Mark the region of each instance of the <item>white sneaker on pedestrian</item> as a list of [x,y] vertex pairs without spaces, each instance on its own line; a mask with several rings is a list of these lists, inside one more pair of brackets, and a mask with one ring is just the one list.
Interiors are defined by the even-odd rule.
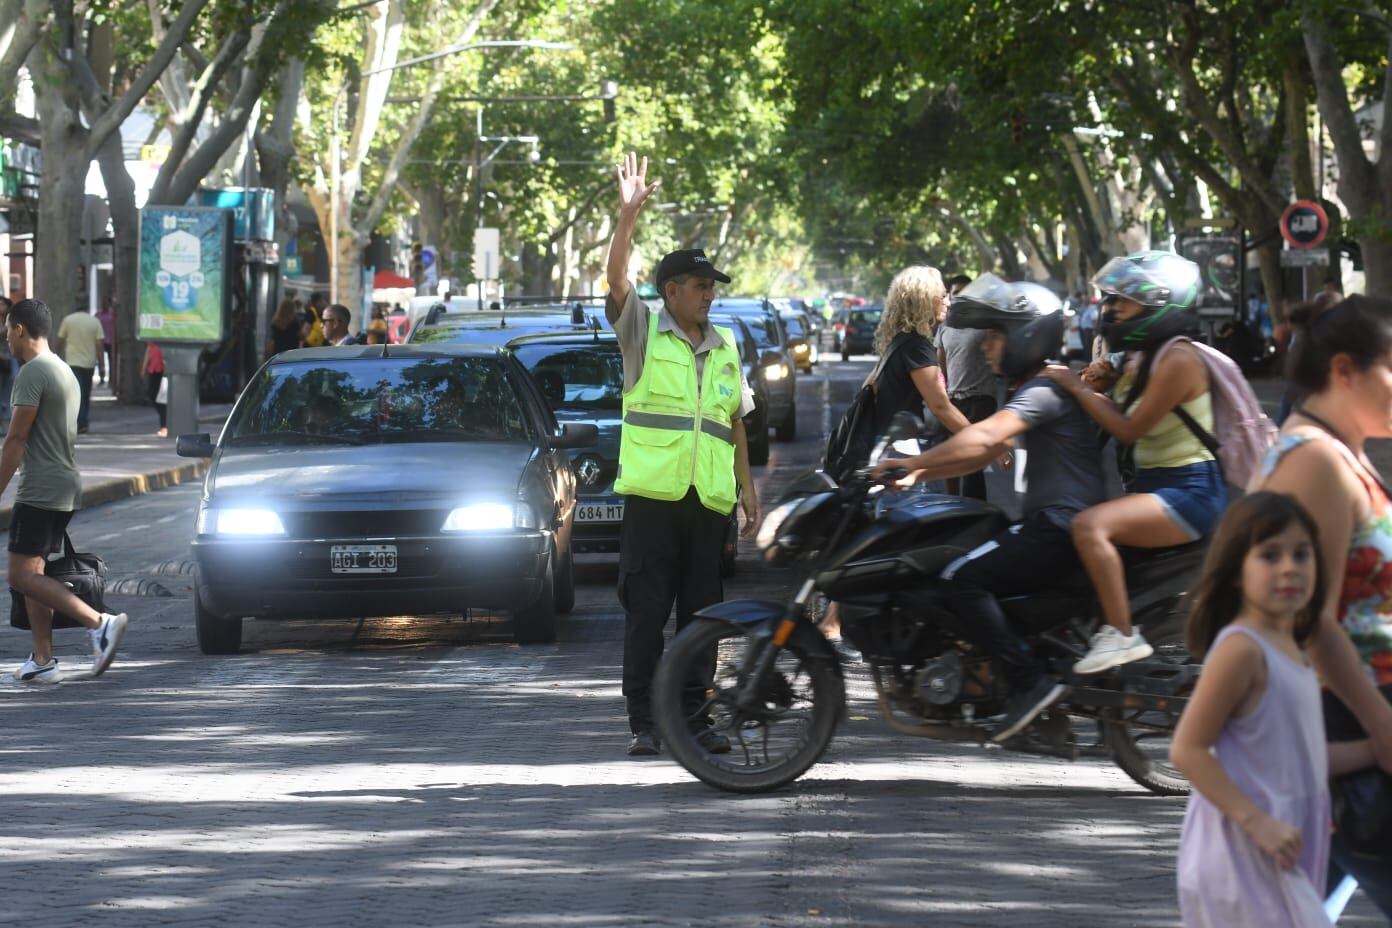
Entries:
[[92,676],[98,676],[105,672],[111,664],[124,633],[129,617],[123,613],[114,615],[104,613],[101,618],[101,624],[96,628],[89,631],[93,656]]
[[1153,654],[1153,648],[1144,638],[1138,629],[1130,636],[1124,635],[1111,625],[1103,625],[1101,629],[1092,636],[1088,653],[1074,665],[1073,672],[1080,674],[1094,674],[1130,662],[1148,657]]
[[14,672],[15,679],[22,683],[29,684],[49,684],[61,682],[62,677],[56,657],[51,657],[46,664],[37,664],[32,653],[23,665]]

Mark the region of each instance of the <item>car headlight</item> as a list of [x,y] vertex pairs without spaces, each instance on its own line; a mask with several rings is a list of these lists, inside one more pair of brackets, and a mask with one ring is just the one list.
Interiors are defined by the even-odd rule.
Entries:
[[201,535],[250,536],[285,536],[286,532],[279,516],[271,510],[254,508],[224,508],[208,507],[200,510],[197,521],[197,533]]
[[765,368],[764,372],[766,380],[780,380],[786,378],[789,372],[788,366],[782,363],[778,363]]
[[513,529],[536,529],[539,523],[535,510],[526,502],[518,501],[513,505],[497,502],[483,502],[473,503],[453,509],[446,518],[441,530],[447,532],[503,531]]
[[756,535],[756,543],[761,550],[769,548],[774,544],[783,525],[794,510],[803,500],[795,499],[780,504],[770,511],[764,519]]

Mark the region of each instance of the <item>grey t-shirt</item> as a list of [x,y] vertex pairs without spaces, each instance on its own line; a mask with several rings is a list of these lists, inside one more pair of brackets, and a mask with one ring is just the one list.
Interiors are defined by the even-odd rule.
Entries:
[[36,416],[30,432],[20,470],[16,501],[51,511],[74,511],[81,503],[81,479],[73,457],[81,390],[70,366],[51,352],[44,352],[36,356],[21,367],[12,390],[11,405],[37,407]]
[[976,396],[996,397],[998,380],[981,350],[987,331],[980,329],[964,329],[942,326],[937,329],[936,340],[944,354],[948,394],[953,398]]
[[[630,285],[621,314],[614,327],[623,360],[624,372],[624,393],[629,392],[642,376],[652,310],[637,295],[636,288]],[[703,376],[704,364],[708,352],[721,344],[720,338],[711,325],[705,326],[703,339],[700,344],[693,344],[688,336],[663,309],[658,331],[671,331],[692,346],[696,368],[698,388]],[[741,402],[734,418],[744,419],[755,407],[754,394],[741,372]],[[606,299],[612,306],[612,295]]]
[[1026,519],[1041,512],[1059,527],[1068,529],[1076,514],[1107,499],[1098,427],[1075,400],[1062,389],[1043,378],[1034,378],[1021,385],[1002,407],[1018,414],[1030,427],[1022,439],[1026,453],[1026,487],[1022,510]]

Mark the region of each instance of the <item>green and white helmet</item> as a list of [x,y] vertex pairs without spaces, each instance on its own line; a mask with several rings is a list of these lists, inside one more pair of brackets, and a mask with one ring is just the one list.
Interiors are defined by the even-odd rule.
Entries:
[[1091,280],[1103,295],[1104,303],[1108,297],[1122,297],[1141,305],[1145,310],[1129,320],[1103,319],[1102,333],[1113,351],[1143,348],[1193,330],[1197,321],[1193,312],[1199,294],[1200,270],[1195,263],[1175,253],[1164,251],[1145,251],[1109,260]]

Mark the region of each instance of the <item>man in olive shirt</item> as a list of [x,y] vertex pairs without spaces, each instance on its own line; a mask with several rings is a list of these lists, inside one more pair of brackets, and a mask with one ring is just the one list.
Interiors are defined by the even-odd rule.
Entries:
[[65,317],[59,327],[57,341],[59,349],[75,376],[80,389],[80,403],[77,418],[77,432],[82,433],[88,432],[93,378],[94,371],[99,371],[102,378],[106,378],[104,343],[104,333],[101,322],[85,310],[79,309]]
[[6,336],[13,355],[24,362],[13,388],[11,422],[0,453],[0,494],[19,471],[19,483],[9,527],[8,582],[12,589],[24,596],[33,642],[33,653],[14,675],[23,683],[52,683],[61,680],[57,659],[52,655],[52,621],[55,610],[70,617],[89,630],[94,661],[92,674],[99,675],[110,665],[127,623],[127,616],[98,613],[57,581],[44,575],[48,554],[62,552],[67,526],[80,501],[81,481],[73,456],[81,391],[73,371],[48,348],[48,337],[52,324],[50,311],[44,302],[30,299],[14,304],[7,318]]

